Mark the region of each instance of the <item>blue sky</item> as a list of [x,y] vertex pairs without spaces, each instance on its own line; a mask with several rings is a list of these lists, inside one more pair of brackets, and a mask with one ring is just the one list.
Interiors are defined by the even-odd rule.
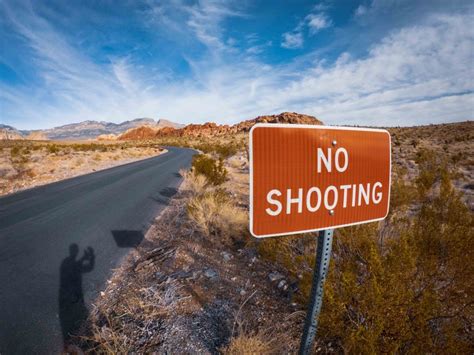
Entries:
[[44,1],[0,0],[0,122],[22,129],[46,128],[86,120],[121,121],[138,117],[164,118],[183,123],[214,121],[220,123],[233,123],[265,114],[293,111],[315,115],[326,123],[386,126],[424,124],[474,119],[474,6],[468,1],[367,0],[363,1],[183,1],[94,1]]

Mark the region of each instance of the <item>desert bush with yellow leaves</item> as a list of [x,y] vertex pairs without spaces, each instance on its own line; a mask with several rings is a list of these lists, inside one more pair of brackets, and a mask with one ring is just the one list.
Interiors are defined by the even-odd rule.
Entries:
[[[326,284],[318,338],[345,353],[468,353],[472,351],[474,310],[474,284],[471,279],[474,274],[474,215],[461,199],[461,195],[453,188],[446,164],[429,151],[422,151],[418,156],[420,171],[414,187],[400,180],[394,181],[392,212],[388,220],[382,223],[374,223],[338,229],[335,235],[333,253],[328,280]],[[285,266],[292,274],[299,276],[301,293],[299,301],[306,303],[310,294],[314,248],[309,247],[311,239],[306,237],[264,241],[259,246],[260,254]],[[412,218],[397,213],[407,204],[417,211]]]
[[253,335],[248,335],[244,334],[233,338],[232,339],[228,346],[224,347],[221,351],[223,355],[255,355],[253,354],[266,355],[273,354],[277,353],[274,343],[274,339],[269,339],[265,336]]

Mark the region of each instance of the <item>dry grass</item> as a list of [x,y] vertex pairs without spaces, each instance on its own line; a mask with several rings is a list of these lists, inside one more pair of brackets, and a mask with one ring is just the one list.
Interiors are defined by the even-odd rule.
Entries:
[[208,236],[213,235],[223,237],[235,237],[240,236],[245,232],[248,220],[247,214],[243,211],[237,208],[228,197],[218,191],[216,192],[208,192],[191,199],[188,205],[188,211],[190,219],[195,223],[202,233]]
[[[159,333],[162,329],[162,320],[175,313],[183,300],[181,293],[182,286],[175,280],[163,278],[157,280],[155,276],[161,263],[173,257],[176,250],[162,243],[160,247],[148,250],[141,255],[137,252],[132,253],[121,267],[116,271],[107,288],[97,300],[89,318],[88,329],[83,329],[82,336],[78,338],[78,343],[92,353],[117,354],[129,353],[139,348],[148,349],[155,347],[163,340],[158,337],[149,337],[150,333]],[[139,330],[135,327],[139,323]],[[113,303],[113,308],[109,307]]]
[[182,186],[182,190],[185,191],[193,196],[196,196],[202,193],[206,188],[207,183],[206,178],[202,175],[197,175],[189,171],[185,170],[181,170],[180,173],[184,180]]
[[274,341],[270,340],[267,336],[255,335],[249,335],[243,334],[236,337],[232,338],[228,346],[227,346],[221,350],[223,355],[250,355],[259,354],[263,355],[268,354],[277,354],[277,349],[275,348]]
[[188,216],[197,229],[206,236],[218,236],[221,238],[234,238],[241,237],[247,231],[248,217],[247,212],[237,207],[229,195],[225,190],[211,187],[206,183],[206,179],[201,175],[197,175],[193,173],[185,173],[185,181],[183,189],[190,192],[190,197],[187,206]]
[[227,160],[229,166],[234,169],[244,169],[248,167],[248,160],[245,158],[240,154],[236,154]]

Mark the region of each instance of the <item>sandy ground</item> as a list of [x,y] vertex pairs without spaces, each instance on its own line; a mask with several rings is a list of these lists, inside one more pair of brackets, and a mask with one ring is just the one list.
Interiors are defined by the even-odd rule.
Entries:
[[0,195],[5,195],[29,188],[77,176],[155,156],[165,153],[164,149],[156,146],[146,147],[125,147],[108,145],[107,151],[74,149],[66,145],[56,145],[51,149],[50,145],[31,145],[15,147],[1,147],[0,154]]

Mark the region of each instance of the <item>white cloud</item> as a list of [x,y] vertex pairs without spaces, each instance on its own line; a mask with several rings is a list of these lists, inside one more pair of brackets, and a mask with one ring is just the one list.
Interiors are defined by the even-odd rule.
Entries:
[[159,26],[160,32],[170,32],[175,35],[178,34],[184,37],[192,37],[204,45],[210,50],[215,51],[232,50],[233,45],[232,40],[226,39],[224,35],[224,28],[222,23],[226,18],[237,17],[246,17],[246,14],[238,9],[238,4],[229,0],[201,0],[191,4],[183,0],[175,0],[166,2],[155,0],[148,1],[149,8],[143,12],[144,21],[149,21],[153,27]]
[[367,12],[367,7],[366,7],[363,5],[359,5],[355,11],[355,16],[362,16],[366,14]]
[[272,41],[268,41],[262,44],[251,46],[250,47],[246,49],[246,53],[250,54],[254,54],[256,55],[261,53],[265,51],[265,49],[271,46],[272,46]]
[[[474,113],[473,51],[474,35],[472,14],[434,17],[422,24],[403,28],[392,33],[371,47],[364,57],[355,58],[344,52],[334,63],[310,65],[302,61],[271,66],[260,61],[257,56],[241,53],[226,55],[216,48],[222,57],[216,59],[210,54],[198,60],[187,59],[193,71],[189,78],[169,80],[168,68],[161,68],[153,75],[140,69],[134,62],[133,57],[113,58],[108,65],[98,64],[81,52],[49,23],[32,12],[18,14],[11,10],[9,18],[18,34],[28,43],[34,54],[31,59],[44,81],[44,87],[16,87],[0,84],[0,100],[5,103],[2,116],[24,124],[18,128],[36,128],[90,119],[120,121],[137,117],[162,117],[186,123],[212,121],[230,123],[264,114],[275,113],[288,110],[312,114],[331,124],[390,125],[408,125],[473,119]],[[211,47],[227,46],[215,26],[206,27],[201,18],[197,23],[206,30],[194,34]],[[303,38],[289,36],[286,40],[292,46],[302,46]],[[202,36],[206,32],[210,37]]]
[[[301,80],[293,81],[287,89],[279,92],[275,100],[285,100],[288,106],[294,108],[304,106],[306,110],[334,123],[346,123],[367,122],[375,125],[406,124],[472,119],[474,113],[472,69],[474,61],[472,47],[474,31],[468,24],[474,19],[469,15],[458,16],[442,16],[434,18],[424,26],[414,26],[397,31],[372,48],[365,59],[348,59],[346,54],[332,66],[315,69],[313,74],[307,73]],[[453,111],[453,101],[460,105]]]
[[310,30],[310,33],[314,34],[315,33],[322,29],[332,26],[332,22],[328,17],[327,15],[323,13],[318,13],[320,14],[311,14],[307,16],[307,23]]
[[323,4],[319,4],[312,9],[319,12],[313,12],[307,15],[303,20],[299,21],[297,25],[292,31],[284,33],[282,36],[282,40],[281,47],[289,49],[295,49],[303,47],[304,41],[304,33],[308,30],[310,35],[313,35],[320,31],[333,25],[332,20],[322,11],[327,9],[327,5]]
[[281,46],[284,48],[290,49],[294,49],[301,48],[303,45],[303,34],[300,32],[296,32],[290,33],[292,32],[287,32],[282,35],[283,40]]
[[323,2],[322,2],[320,3],[319,3],[313,6],[313,11],[325,11],[329,9],[330,7],[329,5]]

